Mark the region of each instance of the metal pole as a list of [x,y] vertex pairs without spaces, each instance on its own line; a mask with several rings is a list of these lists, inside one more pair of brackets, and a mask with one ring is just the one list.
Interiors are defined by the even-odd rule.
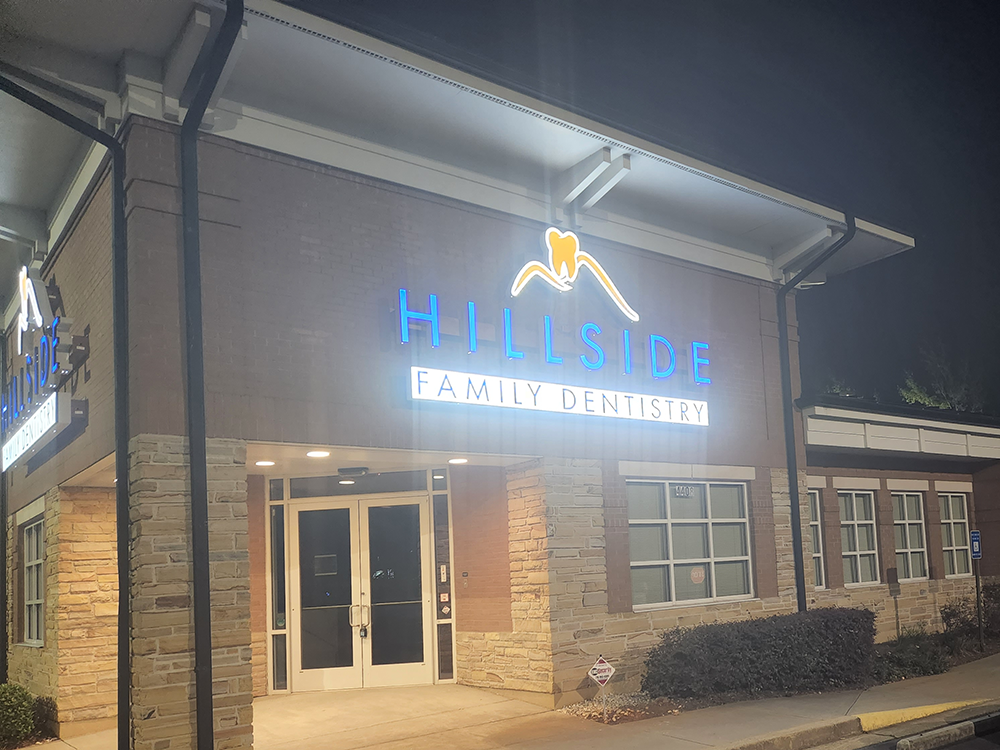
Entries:
[[974,559],[973,562],[975,576],[976,592],[976,602],[979,642],[981,653],[985,653],[984,631],[984,627],[982,607],[981,581],[980,574],[980,563],[979,559]]
[[243,0],[228,0],[224,19],[210,53],[198,87],[181,127],[180,150],[183,244],[183,283],[188,436],[191,491],[193,605],[194,626],[196,733],[198,750],[212,750],[214,744],[212,638],[210,591],[207,473],[207,434],[205,396],[198,181],[198,130],[242,25],[244,11]]
[[784,431],[790,500],[791,526],[798,611],[806,611],[807,605],[805,584],[803,544],[801,522],[801,514],[797,476],[797,453],[795,440],[790,358],[787,316],[787,294],[854,238],[856,231],[856,224],[853,215],[846,215],[847,232],[777,291],[777,309]]
[[119,750],[127,750],[130,746],[130,689],[131,667],[130,628],[130,538],[128,444],[129,440],[128,297],[127,233],[125,222],[125,149],[116,138],[39,96],[0,74],[0,89],[23,102],[104,146],[110,153],[112,164],[112,226],[113,316],[115,460],[116,504],[116,535],[119,600],[118,604],[117,713]]

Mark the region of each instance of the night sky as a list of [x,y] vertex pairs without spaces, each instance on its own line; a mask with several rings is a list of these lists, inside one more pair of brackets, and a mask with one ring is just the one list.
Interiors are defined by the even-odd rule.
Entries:
[[719,165],[915,237],[917,248],[844,276],[799,296],[805,393],[820,392],[836,377],[863,396],[900,404],[897,388],[907,370],[921,373],[920,347],[939,348],[958,365],[966,363],[986,381],[987,411],[1000,414],[1000,354],[997,349],[1000,212],[1000,148],[996,142],[1000,69],[997,57],[1000,5],[994,2],[868,1],[827,0],[594,2],[586,0],[377,0],[295,0],[292,4]]

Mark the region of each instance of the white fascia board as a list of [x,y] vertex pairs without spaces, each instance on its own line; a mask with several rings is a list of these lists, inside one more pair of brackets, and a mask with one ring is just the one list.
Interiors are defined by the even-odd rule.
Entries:
[[[767,198],[829,221],[845,226],[847,217],[841,212],[714,166],[564,109],[456,69],[365,34],[271,0],[248,0],[248,9],[276,18],[285,23],[321,34],[355,47],[417,69],[488,96],[505,101],[512,105],[564,123],[610,145],[633,153],[640,152],[654,159],[670,162],[686,170],[700,173],[709,178],[732,185],[734,189],[753,192]],[[903,238],[912,246],[913,240],[868,222],[858,222],[859,229],[883,236],[889,234]]]
[[[549,197],[517,185],[309,124],[273,113],[221,99],[217,110],[233,115],[233,127],[218,135],[238,142],[448,197],[543,223],[549,221]],[[610,213],[578,216],[582,233],[678,259],[772,282],[767,258]]]
[[1000,437],[1000,428],[957,423],[944,422],[900,416],[875,413],[818,405],[805,408],[802,413],[807,417],[813,416],[852,422],[859,422],[912,427],[925,427],[940,431],[976,435],[986,435]]

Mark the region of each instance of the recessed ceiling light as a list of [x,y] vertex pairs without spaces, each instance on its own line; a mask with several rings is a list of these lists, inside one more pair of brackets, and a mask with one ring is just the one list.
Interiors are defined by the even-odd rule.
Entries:
[[446,477],[445,476],[440,474],[436,474],[432,475],[434,480],[442,480]]
[[355,480],[349,479],[343,479],[339,480],[339,485],[353,485],[355,484]]
[[255,465],[259,467],[267,467],[274,466],[276,462],[272,461],[262,460],[264,461],[255,461]]
[[324,458],[331,456],[329,451],[316,450],[306,452],[307,457],[316,458]]
[[468,459],[464,458],[453,458],[448,461],[449,464],[464,464],[468,462]]

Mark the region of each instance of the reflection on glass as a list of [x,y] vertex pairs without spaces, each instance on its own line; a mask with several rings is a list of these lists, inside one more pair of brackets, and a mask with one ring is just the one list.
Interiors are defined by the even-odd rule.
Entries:
[[845,583],[858,583],[859,581],[857,562],[857,558],[854,556],[845,556],[843,559],[844,577]]
[[278,501],[283,500],[283,479],[279,478],[269,480],[270,498],[271,501]]
[[742,487],[727,485],[716,485],[712,484],[710,490],[712,517],[716,519],[735,518],[744,518],[745,514],[743,506]]
[[713,524],[712,532],[713,536],[713,551],[715,557],[735,557],[747,555],[746,540],[743,524]]
[[838,496],[840,507],[840,515],[841,521],[849,521],[854,519],[853,502],[851,494],[840,493]]
[[676,601],[709,598],[711,594],[710,567],[706,562],[701,564],[692,564],[676,565],[674,571],[676,594]]
[[284,506],[271,506],[270,511],[271,551],[272,617],[272,629],[281,630],[286,627],[285,553],[285,539]]
[[284,690],[288,688],[287,679],[286,634],[277,634],[272,636],[272,654],[273,690]]
[[664,566],[634,567],[631,570],[633,597],[633,605],[649,604],[669,601],[670,597],[668,568]]
[[912,567],[912,577],[927,577],[926,555],[922,552],[918,552],[911,555]]
[[952,510],[951,518],[956,519],[965,519],[965,507],[964,496],[958,495],[951,498]]
[[860,557],[861,582],[873,582],[877,580],[877,570],[876,559],[874,555],[864,555]]
[[349,614],[352,596],[350,509],[342,508],[298,512],[301,619],[301,666],[302,670],[353,666],[353,635]]
[[897,575],[900,580],[911,578],[909,562],[909,557],[907,553],[903,552],[904,553],[896,553],[896,559]]
[[369,561],[371,596],[371,625],[370,634],[373,664],[391,664],[423,662],[423,633],[419,505],[382,506],[368,508]]
[[682,560],[687,559],[702,559],[708,557],[708,537],[706,524],[675,524],[672,529],[674,559]]
[[908,520],[922,520],[922,514],[921,495],[906,495],[907,511],[907,516]]
[[923,528],[921,524],[912,524],[908,526],[909,536],[909,547],[913,549],[921,549],[924,547],[923,534]]
[[870,496],[864,495],[857,495],[855,499],[856,503],[856,520],[873,520],[873,514],[872,504]]
[[628,482],[626,486],[626,493],[628,508],[629,519],[662,519],[666,517],[665,511],[663,485],[659,484]]
[[716,578],[716,595],[720,597],[742,595],[749,594],[749,565],[746,561],[718,562],[714,565]]
[[662,525],[632,525],[629,529],[629,536],[631,560],[636,561],[653,561],[669,559],[667,542],[666,527]]
[[873,551],[875,548],[875,538],[873,525],[862,525],[858,527],[858,548],[862,551]]

